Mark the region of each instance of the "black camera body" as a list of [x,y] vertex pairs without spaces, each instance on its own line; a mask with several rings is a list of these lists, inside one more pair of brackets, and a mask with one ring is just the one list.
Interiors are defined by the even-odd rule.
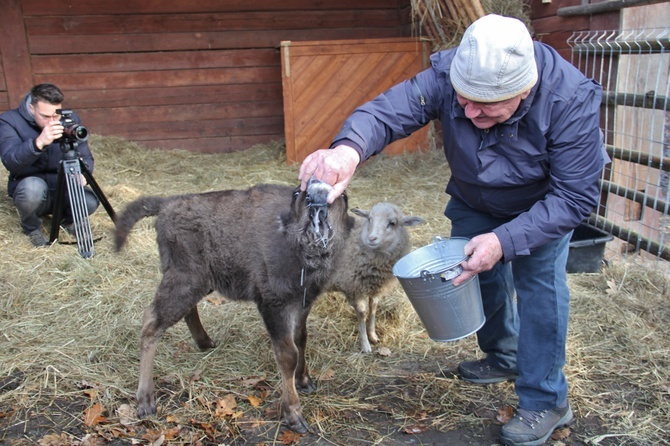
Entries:
[[78,142],[83,142],[87,140],[89,136],[89,132],[87,128],[82,125],[76,123],[71,117],[74,111],[66,109],[59,109],[55,112],[61,115],[60,122],[64,128],[62,137],[65,141],[77,143]]

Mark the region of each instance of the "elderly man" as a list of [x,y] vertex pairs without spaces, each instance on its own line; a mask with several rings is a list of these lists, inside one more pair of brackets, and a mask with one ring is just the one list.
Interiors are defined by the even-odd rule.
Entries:
[[[39,84],[34,86],[17,109],[11,110],[0,115],[0,154],[3,164],[9,172],[8,192],[19,212],[23,231],[28,235],[34,246],[39,247],[47,245],[47,240],[42,231],[42,217],[51,214],[55,205],[58,171],[63,155],[59,142],[63,134],[64,128],[60,121],[60,116],[57,112],[61,107],[64,97],[60,89],[52,84]],[[87,141],[78,142],[77,153],[92,173],[94,162]],[[97,208],[100,203],[94,192],[87,187],[84,189],[87,210],[90,216]],[[73,218],[68,205],[63,226],[70,233],[74,233]],[[80,124],[79,117],[74,112],[71,116],[75,123]],[[82,181],[85,186],[85,180],[82,175]]]
[[570,423],[573,417],[568,401],[568,385],[563,371],[569,310],[569,294],[565,269],[572,230],[587,218],[599,201],[598,176],[609,159],[604,149],[598,121],[602,87],[582,74],[547,45],[533,41],[525,25],[517,19],[488,14],[467,28],[459,47],[432,54],[430,68],[392,88],[358,109],[347,119],[329,149],[318,150],[305,159],[298,174],[303,186],[312,175],[333,185],[331,200],[346,189],[359,163],[380,152],[391,142],[407,136],[433,120],[441,121],[444,151],[452,172],[446,190],[451,197],[444,213],[451,221],[451,235],[470,238],[464,250],[471,257],[462,264],[464,271],[454,282],[455,286],[479,273],[486,322],[476,335],[485,358],[461,363],[458,368],[461,379],[485,385],[514,379],[519,404],[515,415],[501,430],[500,441],[508,445],[543,445],[555,428]]

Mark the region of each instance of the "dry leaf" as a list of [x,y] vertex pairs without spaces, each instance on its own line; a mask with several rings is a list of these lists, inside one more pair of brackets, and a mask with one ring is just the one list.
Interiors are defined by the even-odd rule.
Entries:
[[165,429],[164,434],[165,440],[173,440],[176,438],[178,438],[181,432],[181,427],[177,426],[177,427]]
[[377,353],[381,356],[390,357],[392,354],[391,350],[389,348],[385,347],[380,347]]
[[252,406],[253,407],[259,407],[261,403],[261,400],[257,397],[253,395],[249,395],[247,398],[247,399]]
[[46,435],[39,440],[38,443],[41,446],[66,446],[70,444],[70,442],[65,432],[60,434],[50,434]]
[[98,435],[86,434],[79,444],[79,446],[103,446],[108,443],[105,439]]
[[505,424],[511,420],[513,418],[514,414],[514,409],[510,406],[506,406],[504,407],[499,409],[498,411],[498,415],[496,416],[496,420],[503,424]]
[[167,415],[166,418],[166,422],[168,423],[172,423],[179,424],[180,422],[178,418],[176,416],[172,415]]
[[611,279],[607,281],[608,288],[605,292],[609,295],[615,294],[618,292],[618,288],[616,282],[612,279]]
[[153,444],[161,438],[163,434],[160,430],[151,429],[147,429],[145,433],[143,434],[141,438]]
[[87,389],[82,392],[88,396],[89,396],[90,400],[94,400],[98,396],[98,392],[99,393],[97,389]]
[[193,384],[194,382],[199,381],[201,380],[202,370],[195,370],[189,378],[189,384]]
[[552,441],[553,440],[561,440],[565,439],[569,437],[571,433],[571,431],[569,427],[564,427],[562,428],[556,429],[551,436]]
[[84,411],[84,421],[85,425],[90,427],[98,424],[107,420],[101,415],[105,412],[105,408],[99,403],[95,403],[92,407],[88,408]]
[[119,418],[119,423],[125,426],[129,426],[135,424],[139,422],[138,416],[136,410],[131,406],[127,404],[122,404],[116,409],[116,413]]
[[335,373],[332,369],[328,369],[326,370],[321,372],[320,376],[319,374],[319,379],[322,381],[326,381],[333,380],[335,375]]
[[222,297],[215,294],[213,294],[206,298],[206,300],[216,306],[222,305],[221,304],[226,301]]
[[426,426],[421,424],[416,424],[418,425],[405,426],[407,427],[403,428],[403,432],[409,434],[420,434],[426,431]]
[[286,445],[294,444],[298,443],[301,437],[301,435],[292,431],[288,430],[284,430],[282,434],[281,439],[282,443]]
[[217,401],[214,415],[218,417],[223,417],[234,414],[234,410],[237,406],[234,394],[228,394],[222,398]]

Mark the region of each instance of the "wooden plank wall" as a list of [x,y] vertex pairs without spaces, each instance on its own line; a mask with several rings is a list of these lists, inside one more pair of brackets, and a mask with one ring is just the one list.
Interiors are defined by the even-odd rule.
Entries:
[[279,43],[284,40],[296,41],[401,37],[411,35],[410,0],[324,0],[317,2],[286,0],[279,2],[272,0],[200,0],[193,2],[178,0],[64,0],[56,2],[44,0],[3,0],[8,4],[0,19],[2,75],[0,79],[0,112],[15,107],[33,83],[50,82],[60,85],[66,96],[65,106],[78,112],[91,132],[104,135],[119,135],[155,148],[182,148],[200,152],[227,152],[245,149],[255,144],[283,138],[283,109]]
[[[553,47],[567,60],[571,61],[571,51],[566,41],[575,31],[590,30],[600,30],[619,29],[620,15],[618,11],[602,14],[561,17],[556,15],[558,9],[570,6],[575,6],[583,4],[583,0],[551,0],[548,4],[540,0],[530,0],[529,4],[531,24],[534,32],[534,38]],[[606,0],[594,0],[589,3],[599,3]]]

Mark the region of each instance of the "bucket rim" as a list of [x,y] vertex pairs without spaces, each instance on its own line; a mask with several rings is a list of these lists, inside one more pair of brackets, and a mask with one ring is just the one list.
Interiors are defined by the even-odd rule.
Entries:
[[[397,261],[392,270],[393,275],[399,280],[409,280],[420,279],[422,276],[422,270],[415,276],[405,276],[396,274],[396,266],[403,261],[406,257],[411,255],[416,252],[425,248],[428,248],[441,242],[447,243],[450,240],[462,241],[469,242],[470,238],[458,236],[450,237],[443,237],[435,235],[432,243],[423,246],[407,254]],[[464,254],[462,258],[442,269],[428,272],[431,276],[438,276],[456,268],[470,256]]]

